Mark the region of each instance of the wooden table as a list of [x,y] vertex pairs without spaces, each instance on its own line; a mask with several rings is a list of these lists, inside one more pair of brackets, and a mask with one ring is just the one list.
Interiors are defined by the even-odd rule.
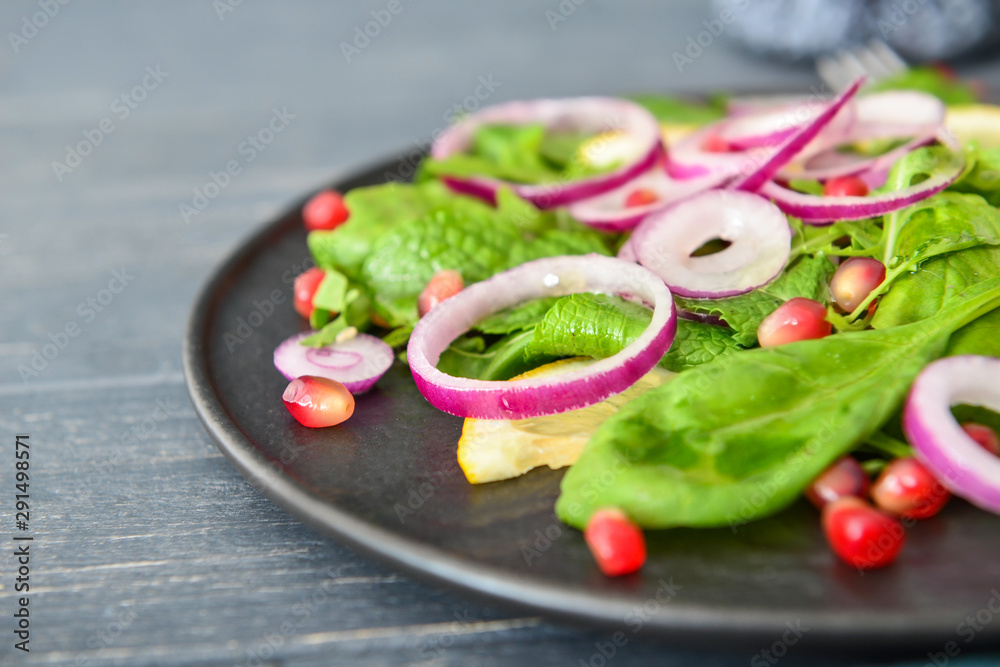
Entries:
[[[504,609],[406,577],[306,528],[257,493],[215,449],[188,402],[180,361],[181,340],[194,296],[206,277],[241,240],[298,196],[352,169],[386,156],[405,162],[456,110],[515,98],[649,90],[696,91],[715,88],[802,89],[819,84],[810,70],[763,64],[730,49],[722,36],[680,72],[671,57],[701,30],[710,10],[695,0],[653,6],[642,2],[447,3],[442,0],[379,0],[363,3],[241,3],[237,0],[58,4],[53,0],[46,18],[35,1],[5,2],[0,25],[19,36],[0,46],[0,133],[2,200],[0,207],[0,455],[3,459],[0,662],[80,665],[277,664],[600,664],[611,633],[571,627]],[[681,650],[640,635],[615,652],[614,664],[746,665],[754,650],[709,653]],[[15,535],[35,537],[30,544],[30,654],[14,650]],[[30,436],[30,530],[18,531],[12,521],[15,435]],[[246,143],[273,120],[281,129],[267,145]],[[784,664],[819,664],[827,661],[791,651]],[[1000,82],[1000,69],[981,65],[966,72]],[[222,177],[230,160],[239,161],[238,175]]]

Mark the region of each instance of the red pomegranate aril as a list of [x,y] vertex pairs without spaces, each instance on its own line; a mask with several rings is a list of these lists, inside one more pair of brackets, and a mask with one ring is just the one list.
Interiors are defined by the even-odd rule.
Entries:
[[828,180],[823,187],[823,195],[829,197],[856,196],[866,196],[870,191],[868,185],[862,180],[855,176],[846,176]]
[[872,486],[871,497],[881,509],[904,518],[917,519],[926,519],[938,513],[948,501],[950,494],[940,482],[915,458],[908,457],[893,460],[883,470]]
[[886,272],[885,266],[880,262],[872,258],[852,257],[840,264],[831,281],[831,291],[834,301],[839,308],[846,312],[851,312],[861,304],[874,289],[881,285],[885,278]]
[[640,570],[646,559],[646,545],[642,530],[628,519],[620,510],[611,508],[597,510],[590,519],[584,531],[584,538],[599,568],[605,575],[613,577],[629,574]]
[[336,228],[347,220],[349,216],[349,212],[340,193],[332,190],[325,190],[312,197],[305,205],[302,212],[305,228],[310,231],[321,230],[331,230]]
[[967,422],[961,425],[967,435],[985,449],[996,455],[1000,456],[1000,439],[995,431],[991,428],[987,426],[973,422]]
[[647,188],[638,188],[630,193],[626,199],[625,206],[630,208],[632,207],[645,206],[659,201],[659,197],[655,190]]
[[296,277],[293,287],[293,302],[295,310],[301,315],[306,318],[310,317],[313,310],[313,299],[320,285],[325,277],[325,272],[319,268],[312,268]]
[[439,303],[461,291],[464,287],[463,279],[457,271],[451,270],[442,270],[433,276],[418,297],[418,313],[421,318]]
[[832,332],[832,326],[826,319],[826,306],[811,299],[796,297],[783,304],[761,322],[757,334],[761,347],[771,347],[803,340],[823,338]]
[[701,147],[703,151],[717,153],[729,152],[731,148],[728,142],[717,134],[713,133],[710,133],[703,139]]
[[874,569],[887,566],[896,559],[905,541],[905,531],[901,522],[896,518],[878,510],[862,499],[846,496],[823,507],[821,520],[824,533],[834,553],[847,564],[858,569]]
[[320,428],[336,425],[348,419],[353,413],[355,406],[355,399],[343,384],[326,378],[311,376],[302,376],[292,381],[284,392],[282,398],[286,407],[293,417],[304,426],[312,428]]
[[830,466],[807,488],[805,495],[812,504],[821,510],[825,505],[845,497],[852,497],[865,498],[869,485],[869,479],[857,461],[852,457],[846,456]]

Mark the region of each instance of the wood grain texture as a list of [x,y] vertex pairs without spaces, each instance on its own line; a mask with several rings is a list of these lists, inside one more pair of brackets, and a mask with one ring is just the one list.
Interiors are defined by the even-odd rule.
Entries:
[[[190,408],[180,370],[180,343],[193,298],[210,271],[253,229],[311,189],[386,155],[406,169],[409,151],[424,145],[455,104],[464,104],[484,76],[498,82],[488,101],[547,95],[723,88],[805,88],[816,82],[811,72],[749,61],[719,41],[682,74],[670,60],[708,16],[704,3],[588,2],[553,29],[544,12],[558,10],[559,2],[460,3],[403,0],[403,11],[348,63],[340,46],[387,3],[243,3],[220,16],[211,1],[69,3],[16,52],[6,37],[0,52],[0,264],[0,481],[10,484],[15,433],[29,433],[32,450],[32,653],[12,649],[12,518],[9,488],[1,490],[0,663],[72,665],[599,664],[613,632],[562,626],[412,580],[305,528],[256,492],[216,450]],[[617,665],[743,665],[756,654],[751,649],[681,650],[638,635],[606,662]],[[233,159],[242,169],[199,214],[186,221],[178,209]],[[72,172],[58,177],[52,166],[107,117],[115,126]],[[252,161],[239,151],[242,140],[266,126],[276,107],[296,116]],[[170,74],[123,118],[112,105],[157,65]],[[0,7],[0,24],[13,32],[40,9],[34,1],[20,0]],[[73,324],[79,331],[25,380],[20,371]],[[781,664],[838,664],[839,660],[790,652]],[[122,291],[99,303],[116,271],[129,277]],[[997,83],[1000,71],[985,64],[967,70]]]

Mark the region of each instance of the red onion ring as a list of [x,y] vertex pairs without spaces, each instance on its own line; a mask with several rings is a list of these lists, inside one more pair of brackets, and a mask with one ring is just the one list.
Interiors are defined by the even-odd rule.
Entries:
[[1000,514],[1000,459],[980,446],[966,434],[949,410],[955,404],[967,404],[980,406],[1000,412],[1000,358],[967,355],[944,358],[929,364],[920,374],[911,389],[904,409],[903,428],[918,457],[940,482],[957,495],[986,510]]
[[[659,361],[672,344],[676,330],[676,315],[670,291],[656,275],[643,267],[600,255],[554,257],[531,261],[470,286],[437,306],[419,320],[411,336],[407,351],[407,358],[418,390],[435,407],[451,414],[482,419],[519,419],[562,412],[594,404],[631,386]],[[603,292],[635,297],[654,305],[652,320],[643,334],[619,353],[583,369],[552,377],[507,381],[481,381],[449,376],[434,367],[442,352],[459,336],[485,317],[497,311],[530,299],[571,294],[580,292]]]
[[859,77],[810,121],[802,126],[779,146],[757,167],[733,184],[732,188],[753,192],[758,190],[768,182],[803,149],[826,127],[857,92],[866,79]]
[[[853,105],[856,112],[856,121],[845,133],[824,133],[798,155],[795,160],[778,173],[785,180],[796,178],[822,181],[843,176],[861,175],[869,171],[887,170],[902,156],[919,147],[933,142],[943,126],[946,109],[940,100],[928,94],[915,91],[889,91],[856,98]],[[888,139],[900,137],[911,137],[906,143],[880,156],[870,157],[846,155],[835,150],[839,146],[875,139]]]
[[[774,204],[755,194],[732,190],[716,190],[700,194],[648,218],[632,243],[639,262],[661,277],[675,294],[695,298],[720,298],[744,293],[769,282],[781,272],[789,257],[792,233],[785,216]],[[731,242],[730,246],[717,253],[696,257],[690,255],[707,242],[717,238]]]
[[430,154],[432,158],[443,159],[468,147],[476,130],[482,125],[499,123],[512,124],[541,123],[551,130],[576,130],[598,133],[616,129],[629,135],[636,146],[636,158],[609,172],[574,181],[531,185],[508,183],[484,176],[462,178],[450,176],[441,178],[451,189],[495,203],[496,189],[507,185],[521,197],[544,209],[560,206],[604,193],[634,178],[654,165],[662,149],[659,124],[645,108],[626,100],[597,97],[517,101],[497,105],[465,117],[442,133],[433,143]]
[[730,177],[736,177],[747,162],[747,154],[740,152],[715,152],[705,151],[702,147],[707,138],[718,131],[721,124],[725,123],[725,120],[700,128],[667,149],[666,174],[675,179],[682,180],[714,174],[720,174]]
[[[573,218],[591,227],[604,231],[619,232],[634,228],[649,216],[670,206],[706,190],[722,186],[729,179],[725,174],[719,173],[681,180],[672,179],[660,165],[606,193],[575,202],[568,206],[568,211]],[[657,193],[658,200],[650,204],[630,207],[625,203],[630,194],[640,187]]]
[[953,153],[953,159],[946,170],[906,189],[873,196],[843,196],[835,197],[811,195],[794,191],[772,182],[767,182],[758,193],[771,199],[787,214],[798,217],[806,224],[824,224],[832,220],[856,220],[879,216],[905,207],[929,197],[946,188],[960,176],[965,166],[965,161],[962,153]]
[[306,332],[294,335],[282,342],[274,351],[274,364],[277,370],[289,380],[306,375],[319,376],[340,382],[353,394],[359,394],[369,390],[391,366],[394,358],[392,348],[376,337],[360,333],[351,338],[319,348],[302,346],[299,342],[316,332]]
[[[806,100],[795,103],[789,103],[765,108],[756,112],[730,117],[717,123],[717,134],[733,148],[739,150],[761,147],[776,147],[808,123],[814,122],[826,107],[824,103]],[[844,135],[854,124],[856,115],[854,104],[847,104],[841,112],[837,114],[823,130],[818,140],[824,135],[832,137]]]

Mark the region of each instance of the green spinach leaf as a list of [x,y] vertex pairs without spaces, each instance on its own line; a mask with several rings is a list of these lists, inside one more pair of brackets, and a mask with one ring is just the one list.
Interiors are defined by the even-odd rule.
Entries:
[[924,263],[918,271],[900,276],[882,298],[871,323],[875,329],[884,329],[921,321],[932,317],[957,295],[970,286],[1000,276],[1000,246],[982,246],[934,258]]
[[927,322],[885,330],[869,330],[740,353],[685,371],[671,382],[637,397],[601,426],[564,479],[556,513],[567,523],[582,528],[595,510],[604,506],[619,507],[644,527],[735,525],[774,513],[794,501],[808,483],[827,466],[875,433],[896,412],[916,374],[931,360],[944,352],[950,333],[1000,304],[1000,278],[973,286]]
[[395,183],[351,189],[343,198],[350,213],[348,221],[335,230],[310,232],[307,241],[310,251],[320,268],[340,271],[352,279],[359,278],[362,264],[382,235],[404,222],[423,217],[436,208],[443,207],[461,211],[468,215],[488,215],[493,208],[478,199],[455,194],[440,182],[432,181],[416,185]]
[[507,334],[533,328],[540,322],[554,305],[559,301],[560,297],[548,297],[540,299],[532,300],[497,312],[478,323],[474,328],[486,334]]
[[760,323],[783,303],[791,298],[804,297],[823,302],[828,301],[828,283],[836,269],[827,258],[821,255],[800,257],[776,279],[767,285],[742,295],[718,299],[695,299],[675,297],[678,307],[694,313],[720,317],[735,331],[735,341],[746,348],[757,343],[756,333]]
[[[575,294],[561,298],[546,314],[543,321],[535,328],[534,337],[527,351],[528,358],[532,359],[542,355],[559,356],[588,356],[603,358],[616,354],[641,335],[652,319],[651,310],[619,297],[595,294]],[[677,332],[672,346],[660,362],[661,366],[675,372],[700,365],[743,349],[735,342],[732,331],[727,328],[679,319],[677,323]]]

